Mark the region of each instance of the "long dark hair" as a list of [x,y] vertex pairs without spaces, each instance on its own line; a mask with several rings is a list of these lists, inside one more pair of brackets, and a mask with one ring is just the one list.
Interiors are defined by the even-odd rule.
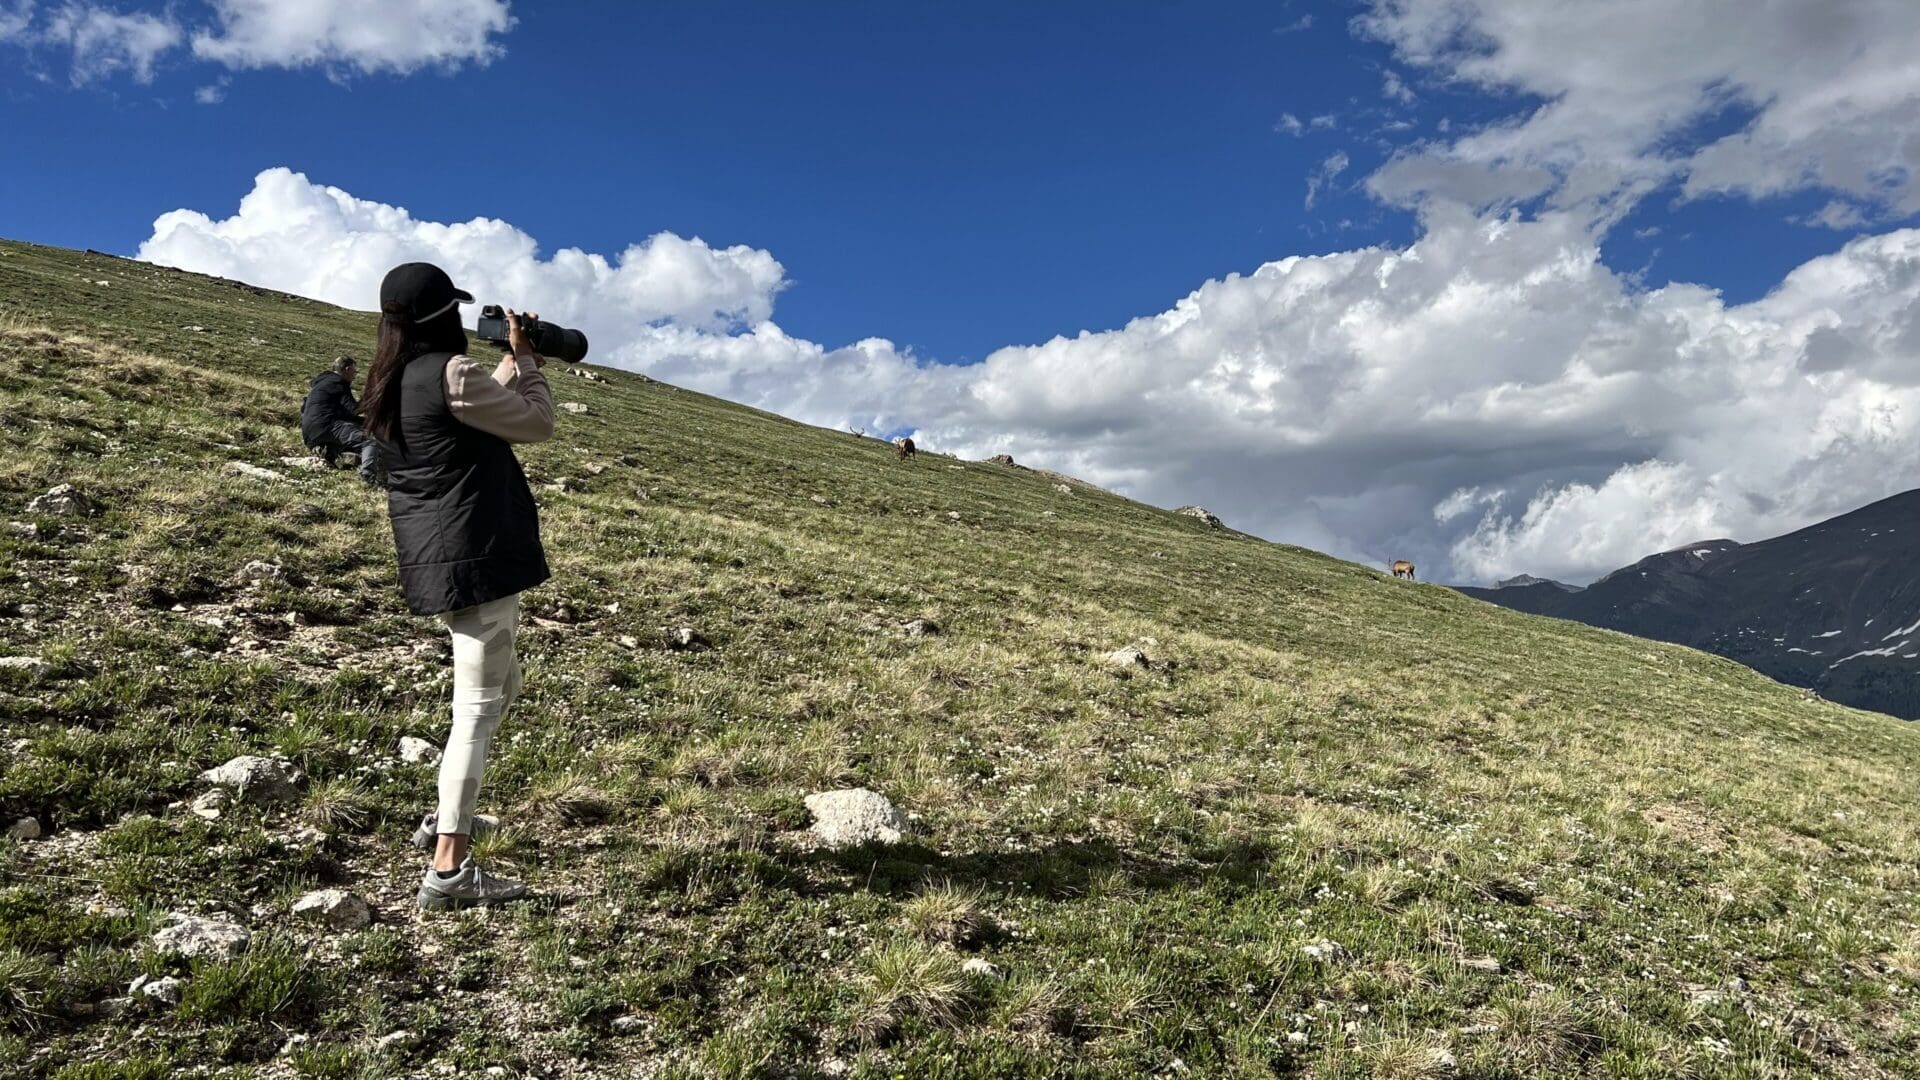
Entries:
[[400,378],[407,364],[418,357],[432,353],[465,354],[468,343],[458,310],[453,308],[422,324],[414,324],[403,314],[384,311],[379,326],[377,347],[368,375],[362,405],[364,429],[377,440],[389,447],[400,448],[405,442],[399,426],[400,408]]

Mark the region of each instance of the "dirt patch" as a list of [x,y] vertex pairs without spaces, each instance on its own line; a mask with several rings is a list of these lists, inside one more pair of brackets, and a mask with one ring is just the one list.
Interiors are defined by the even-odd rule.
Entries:
[[1726,839],[1720,827],[1699,807],[1680,804],[1662,804],[1642,809],[1641,818],[1656,832],[1705,851],[1720,851],[1726,847]]

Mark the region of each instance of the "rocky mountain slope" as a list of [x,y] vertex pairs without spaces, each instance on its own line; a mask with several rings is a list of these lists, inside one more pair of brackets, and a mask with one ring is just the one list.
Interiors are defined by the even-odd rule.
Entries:
[[505,822],[480,855],[539,890],[534,903],[427,918],[409,906],[423,859],[406,837],[430,803],[448,690],[444,634],[400,606],[380,498],[349,473],[307,468],[292,423],[307,377],[338,352],[369,347],[367,315],[115,259],[0,242],[0,825],[0,1075],[32,1077],[372,1077],[1901,1076],[1920,1058],[1920,728],[1814,699],[1706,653],[1503,609],[1018,468],[892,450],[614,371],[553,377],[566,411],[558,439],[527,451],[557,577],[527,597],[525,696],[496,742],[481,808]]
[[1920,563],[1914,556],[1920,537],[1920,490],[1903,493],[1793,533],[1744,546],[1721,538],[1650,556],[1575,592],[1548,582],[1459,591],[1519,611],[1555,616],[1659,640],[1688,645],[1734,659],[1783,682],[1812,689],[1831,700],[1911,719],[1920,718]]

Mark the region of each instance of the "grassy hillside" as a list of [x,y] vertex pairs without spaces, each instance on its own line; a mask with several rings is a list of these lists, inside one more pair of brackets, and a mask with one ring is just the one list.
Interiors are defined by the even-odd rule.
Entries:
[[[422,861],[404,836],[433,799],[432,770],[396,759],[399,737],[443,735],[445,636],[399,604],[382,501],[351,474],[289,467],[304,382],[339,350],[368,351],[370,317],[192,275],[28,245],[0,244],[0,656],[42,656],[47,670],[0,669],[0,819],[34,816],[47,837],[0,844],[0,1072],[30,1077],[168,1076],[192,1068],[271,1076],[741,1076],[1910,1076],[1920,1074],[1920,728],[1803,697],[1727,660],[1493,606],[1024,471],[890,449],[608,370],[603,384],[555,374],[557,397],[583,406],[552,443],[526,450],[557,576],[528,597],[527,694],[497,741],[482,805],[511,826],[482,855],[536,885],[539,902],[497,911],[421,918],[409,906]],[[835,854],[805,842],[805,794],[848,785],[879,790],[916,819],[910,844]],[[195,816],[199,771],[246,752],[290,757],[311,776],[300,805]],[[169,911],[227,912],[254,934],[232,961],[161,959],[147,939]],[[342,885],[375,905],[371,927],[333,934],[294,921],[291,900],[317,885]],[[141,973],[184,978],[179,1005],[113,1006]],[[99,505],[90,518],[35,514],[28,501],[66,482]],[[665,648],[660,629],[686,625],[713,641],[704,652]],[[1102,656],[1132,643],[1154,664],[1120,671]]]

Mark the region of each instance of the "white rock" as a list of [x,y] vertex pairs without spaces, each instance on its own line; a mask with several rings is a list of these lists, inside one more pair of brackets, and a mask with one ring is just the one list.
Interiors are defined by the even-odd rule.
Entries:
[[21,817],[6,828],[6,836],[12,839],[24,841],[38,839],[44,834],[38,819],[31,817]]
[[129,987],[128,995],[138,1000],[144,999],[168,1006],[177,1006],[183,997],[184,983],[181,979],[173,977],[152,978],[142,976]]
[[442,757],[441,749],[427,740],[411,736],[403,736],[398,741],[397,752],[402,761],[412,764],[437,765]]
[[1497,959],[1490,957],[1481,957],[1462,960],[1462,966],[1470,970],[1491,973],[1499,973],[1503,967]]
[[1181,507],[1175,510],[1175,513],[1200,519],[1211,529],[1221,529],[1225,527],[1221,519],[1203,507],[1195,505]]
[[646,1023],[643,1017],[633,1014],[624,1014],[613,1019],[610,1026],[613,1033],[621,1035],[629,1035],[643,1031],[646,1027]]
[[1064,483],[1054,484],[1054,490],[1063,494],[1071,494],[1073,489],[1069,484]]
[[380,1054],[408,1048],[413,1042],[415,1038],[414,1033],[408,1030],[396,1030],[375,1040],[373,1047],[375,1053]]
[[987,978],[1000,978],[1000,970],[992,963],[982,958],[974,957],[966,960],[962,965],[963,972]]
[[267,803],[292,801],[299,798],[299,785],[304,779],[304,773],[290,763],[282,760],[252,755],[242,755],[200,774],[200,780],[233,788],[242,802]]
[[205,917],[176,912],[166,916],[167,925],[152,936],[151,943],[155,950],[163,955],[188,958],[203,957],[230,959],[240,954],[250,939],[250,932],[225,916]]
[[311,471],[325,470],[326,466],[324,460],[317,456],[311,455],[301,456],[284,456],[279,459],[283,465],[290,468]]
[[228,792],[222,788],[217,788],[204,793],[192,801],[189,808],[193,814],[206,820],[217,820],[231,800]]
[[1103,660],[1110,666],[1123,669],[1142,668],[1150,666],[1149,658],[1142,650],[1135,646],[1130,645],[1104,655]]
[[95,504],[71,484],[60,484],[29,501],[26,512],[58,516],[88,516],[96,512]]
[[589,411],[589,407],[583,403],[573,402],[564,402],[560,404],[560,408],[570,413],[577,414],[584,414]]
[[227,466],[228,471],[254,479],[272,482],[287,482],[287,477],[275,471],[243,461],[230,461]]
[[324,889],[308,893],[297,900],[292,907],[291,913],[298,920],[318,924],[337,931],[348,931],[364,927],[371,922],[371,912],[366,902],[349,892],[339,889]]
[[241,582],[257,582],[282,579],[285,575],[284,568],[278,564],[262,560],[252,560],[244,565],[237,576]]
[[883,796],[868,789],[859,788],[817,793],[805,797],[805,805],[814,816],[812,832],[830,847],[844,847],[872,843],[897,844],[911,827],[906,817]]

